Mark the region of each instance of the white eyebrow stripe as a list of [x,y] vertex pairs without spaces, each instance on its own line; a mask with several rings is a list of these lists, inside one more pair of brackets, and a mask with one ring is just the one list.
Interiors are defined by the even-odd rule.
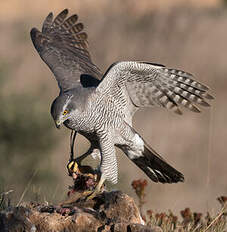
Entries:
[[66,101],[64,105],[63,110],[64,111],[68,105],[68,104],[73,96],[74,95],[68,95]]

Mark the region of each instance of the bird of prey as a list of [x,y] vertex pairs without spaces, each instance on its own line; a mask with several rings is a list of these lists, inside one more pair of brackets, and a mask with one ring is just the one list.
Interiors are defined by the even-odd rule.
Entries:
[[[199,108],[195,105],[209,106],[207,100],[214,98],[208,93],[208,87],[194,79],[192,75],[184,71],[169,68],[159,64],[137,61],[125,61],[113,63],[103,75],[100,69],[92,62],[88,48],[87,35],[83,30],[83,24],[78,22],[78,15],[73,15],[67,18],[68,11],[66,8],[54,18],[52,12],[47,16],[40,31],[35,28],[31,29],[31,39],[42,60],[47,64],[57,80],[60,91],[59,95],[53,102],[51,106],[51,114],[55,122],[57,129],[63,124],[71,130],[79,133],[86,137],[90,142],[91,146],[85,156],[89,155],[95,151],[101,154],[100,167],[101,177],[97,188],[98,190],[106,179],[115,184],[118,180],[118,170],[115,152],[115,146],[121,149],[131,161],[135,163],[152,181],[164,183],[174,183],[184,181],[184,176],[178,171],[166,162],[159,154],[152,149],[132,126],[132,119],[135,112],[139,109],[146,107],[161,106],[173,111],[178,114],[182,114],[180,107],[184,107],[194,112],[200,112]],[[72,167],[74,161],[70,164]]]

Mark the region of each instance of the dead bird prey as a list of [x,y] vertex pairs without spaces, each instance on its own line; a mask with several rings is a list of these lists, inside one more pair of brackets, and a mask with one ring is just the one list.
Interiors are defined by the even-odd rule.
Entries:
[[[166,67],[162,65],[148,62],[123,61],[112,64],[103,75],[99,69],[92,61],[88,50],[87,35],[83,30],[83,24],[77,22],[79,16],[73,15],[67,18],[68,10],[64,9],[54,20],[51,12],[45,20],[41,32],[34,27],[31,31],[31,39],[42,60],[46,63],[54,74],[59,86],[60,90],[59,96],[53,102],[51,108],[51,114],[58,129],[63,124],[68,128],[85,136],[90,141],[91,146],[88,152],[75,160],[74,161],[72,156],[68,167],[75,172],[75,164],[94,151],[101,154],[101,160],[99,169],[101,173],[101,177],[96,189],[98,191],[106,179],[115,184],[118,179],[118,170],[115,152],[115,146],[119,147],[139,168],[143,170],[150,179],[156,182],[167,183],[174,183],[185,180],[183,175],[171,166],[147,144],[144,140],[135,130],[132,125],[132,117],[137,110],[143,107],[160,106],[171,110],[178,114],[181,114],[180,105],[194,112],[201,112],[195,105],[210,106],[205,100],[214,98],[207,93],[208,87],[194,80],[192,75],[186,72]],[[75,135],[71,144],[74,144]]]

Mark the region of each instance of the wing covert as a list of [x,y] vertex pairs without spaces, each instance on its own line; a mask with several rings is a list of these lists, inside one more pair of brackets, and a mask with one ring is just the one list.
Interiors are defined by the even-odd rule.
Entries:
[[45,18],[42,28],[42,33],[34,27],[31,31],[31,38],[34,45],[40,56],[43,60],[49,67],[54,74],[61,92],[67,91],[67,90],[75,87],[79,84],[81,84],[80,79],[81,74],[87,74],[87,82],[90,82],[90,78],[92,79],[96,78],[97,80],[102,76],[100,71],[96,65],[92,61],[88,49],[87,34],[83,30],[83,24],[78,22],[78,15],[73,15],[67,18],[68,13],[68,9],[65,9],[53,19],[53,14],[51,13]]

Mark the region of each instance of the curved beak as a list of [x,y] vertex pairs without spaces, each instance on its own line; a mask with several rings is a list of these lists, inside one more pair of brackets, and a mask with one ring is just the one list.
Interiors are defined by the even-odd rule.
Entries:
[[60,120],[56,120],[55,123],[57,129],[60,129],[62,124]]

